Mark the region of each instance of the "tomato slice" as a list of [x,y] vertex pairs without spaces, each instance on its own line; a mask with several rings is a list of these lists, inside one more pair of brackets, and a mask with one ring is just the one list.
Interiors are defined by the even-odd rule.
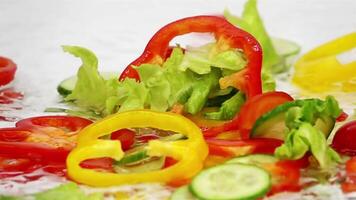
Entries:
[[114,140],[120,140],[121,144],[121,147],[124,151],[130,149],[131,147],[135,142],[135,135],[136,135],[134,131],[127,129],[121,129],[116,131],[111,134],[111,139]]
[[337,131],[333,139],[332,143],[332,147],[339,153],[351,156],[355,156],[356,154],[356,120],[344,124],[341,128],[340,127]]
[[9,83],[14,79],[15,73],[17,68],[15,63],[11,60],[7,58],[3,57],[0,57],[0,86],[1,86],[5,85]]
[[92,169],[95,169],[107,172],[114,172],[113,166],[114,160],[111,158],[100,158],[96,159],[90,159],[86,160],[80,164],[84,168]]
[[267,93],[261,94],[254,97],[249,100],[245,103],[241,109],[237,119],[235,119],[237,124],[239,124],[239,129],[241,133],[241,137],[244,138],[249,138],[249,133],[257,119],[263,115],[264,114],[272,110],[278,106],[284,103],[291,101],[293,101],[293,99],[289,94],[282,92],[269,92]]
[[298,191],[301,189],[301,185],[299,184],[300,174],[300,169],[298,165],[297,164],[296,166],[294,161],[279,161],[279,162],[271,164],[266,164],[262,167],[264,168],[271,173],[272,179],[272,187],[269,194],[273,194],[286,191]]
[[219,156],[228,157],[239,156],[254,153],[259,153],[270,154],[274,153],[275,149],[280,146],[283,142],[283,141],[277,139],[267,138],[260,138],[244,140],[230,140],[214,139],[208,138],[210,139],[206,139],[209,149],[209,155],[215,155]]
[[353,157],[347,161],[346,164],[346,181],[343,183],[341,185],[342,190],[346,193],[352,192],[356,192],[356,157]]
[[212,137],[222,132],[231,130],[235,130],[239,129],[242,139],[246,139],[249,138],[249,134],[256,120],[264,114],[272,110],[278,106],[286,102],[293,101],[293,98],[289,94],[282,92],[275,91],[273,92],[269,92],[257,95],[247,100],[245,104],[242,107],[238,115],[232,120],[223,124],[224,125],[203,129],[204,137]]

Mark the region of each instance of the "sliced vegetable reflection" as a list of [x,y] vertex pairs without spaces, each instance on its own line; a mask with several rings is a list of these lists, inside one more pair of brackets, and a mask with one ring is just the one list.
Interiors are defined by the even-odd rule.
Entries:
[[[78,146],[68,155],[67,162],[68,174],[74,180],[78,182],[93,186],[106,186],[147,182],[161,182],[166,183],[178,178],[189,178],[193,176],[202,169],[204,160],[208,153],[208,148],[198,127],[189,120],[179,115],[171,113],[163,113],[145,110],[140,110],[136,111],[131,111],[114,114],[87,127],[80,132],[78,138]],[[100,139],[100,137],[107,135],[119,129],[132,128],[143,128],[148,127],[177,132],[186,135],[188,139],[186,140],[166,142],[157,140],[151,140],[148,144],[148,156],[167,156],[179,161],[174,165],[160,170],[141,173],[121,174],[102,172],[83,168],[79,165],[83,160],[105,157],[109,157],[118,160],[122,159],[124,155],[119,141],[108,140]]]

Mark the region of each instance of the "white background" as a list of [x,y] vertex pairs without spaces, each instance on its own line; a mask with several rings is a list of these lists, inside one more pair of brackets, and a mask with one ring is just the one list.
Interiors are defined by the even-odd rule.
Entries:
[[[221,14],[226,7],[233,13],[240,16],[242,11],[245,0],[198,0],[194,1],[184,0],[175,1],[153,0],[122,0],[118,1],[110,0],[82,0],[78,1],[66,0],[61,1],[47,0],[0,0],[0,55],[11,58],[19,66],[14,84],[16,89],[25,92],[24,110],[14,113],[19,117],[25,117],[38,114],[46,107],[55,106],[59,100],[56,90],[58,83],[65,78],[75,74],[80,64],[79,60],[63,52],[60,46],[65,44],[74,45],[79,45],[89,48],[95,52],[99,58],[99,66],[101,71],[120,71],[129,63],[140,55],[150,37],[162,26],[174,20],[188,16],[206,14]],[[342,35],[356,30],[356,0],[260,0],[258,6],[268,31],[271,35],[297,41],[302,47],[304,52],[317,45]],[[0,127],[10,123],[0,122]]]

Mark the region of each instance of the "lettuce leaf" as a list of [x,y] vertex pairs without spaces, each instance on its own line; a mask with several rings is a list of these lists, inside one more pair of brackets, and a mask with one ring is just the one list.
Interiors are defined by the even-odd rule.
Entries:
[[262,48],[263,52],[262,82],[263,92],[266,92],[275,90],[276,86],[275,80],[274,80],[272,75],[276,73],[280,73],[285,71],[289,69],[290,64],[290,60],[288,57],[298,53],[300,49],[298,45],[289,41],[280,39],[272,39],[269,35],[264,26],[263,20],[259,14],[257,7],[257,0],[248,0],[246,3],[241,17],[236,16],[230,13],[230,11],[226,9],[224,12],[224,17],[231,23],[237,26],[253,35],[259,42]]
[[63,50],[81,59],[83,63],[80,67],[77,74],[77,81],[72,93],[64,99],[68,102],[73,101],[83,111],[72,111],[72,113],[90,113],[91,111],[102,117],[116,112],[121,111],[144,108],[147,96],[147,90],[143,84],[139,83],[132,79],[127,79],[120,83],[116,78],[112,79],[106,80],[101,76],[98,70],[98,61],[94,53],[89,50],[82,47],[74,46],[63,46]]
[[257,7],[257,0],[248,0],[245,5],[241,18],[236,16],[232,15],[229,10],[225,9],[224,14],[225,18],[231,23],[239,27],[253,35],[257,39],[261,45],[264,54],[263,59],[263,67],[267,72],[271,72],[275,73],[281,71],[281,69],[272,68],[276,65],[280,64],[283,60],[282,56],[278,55],[276,50],[272,42],[271,38],[268,34],[264,26],[263,21],[259,14]]
[[238,92],[229,99],[222,103],[222,105],[219,109],[219,111],[215,112],[205,113],[205,116],[209,119],[221,120],[225,120],[232,119],[240,109],[241,107],[245,102],[245,96],[242,92]]
[[[77,81],[72,93],[65,98],[65,101],[72,102],[83,110],[71,111],[71,113],[76,113],[82,115],[86,113],[90,113],[90,118],[94,115],[105,116],[113,113],[131,110],[148,108],[157,111],[166,111],[174,105],[178,103],[184,105],[185,111],[194,114],[201,111],[211,93],[219,93],[219,79],[222,75],[222,69],[231,71],[238,70],[246,65],[246,63],[241,52],[232,50],[222,51],[217,50],[216,44],[209,44],[189,53],[189,50],[184,54],[182,49],[178,47],[173,49],[171,56],[164,62],[162,66],[154,64],[145,64],[135,67],[139,74],[140,78],[140,82],[128,78],[120,82],[116,78],[107,80],[102,77],[98,71],[98,61],[95,55],[89,50],[81,47],[73,46],[63,46],[64,51],[68,52],[81,59],[83,63],[80,67],[77,74]],[[205,60],[208,65],[204,66],[199,64],[199,60]],[[182,65],[189,64],[187,68]],[[214,67],[218,65],[224,68]],[[209,50],[201,54],[196,52],[203,52]],[[198,60],[193,60],[194,56]]]
[[35,197],[36,200],[64,200],[62,199],[71,200],[103,200],[104,198],[103,194],[99,193],[95,193],[93,194],[87,195],[81,190],[80,189],[76,183],[71,182],[66,184],[65,184],[41,193],[36,194]]
[[330,166],[334,163],[340,161],[340,157],[327,143],[327,139],[322,131],[314,126],[318,118],[329,117],[336,119],[341,112],[337,102],[333,97],[329,96],[323,101],[316,99],[312,99],[301,101],[301,107],[292,107],[287,112],[285,122],[289,130],[286,138],[284,144],[276,149],[275,154],[278,157],[282,159],[298,159],[304,156],[309,150],[318,162],[321,168],[326,168]]
[[221,49],[219,46],[219,41],[216,43],[210,43],[206,45],[199,47],[187,47],[184,56],[180,65],[181,70],[186,71],[184,70],[189,69],[194,72],[198,74],[206,74],[210,73],[212,67],[214,67],[222,69],[226,69],[234,71],[238,71],[242,69],[246,66],[247,62],[244,57],[243,53],[235,49]]
[[23,198],[14,196],[4,196],[0,195],[0,200],[23,200]]
[[79,105],[90,110],[95,110],[99,112],[104,112],[105,108],[106,100],[112,91],[113,92],[112,88],[108,87],[105,81],[98,71],[98,61],[94,53],[87,49],[77,46],[63,46],[63,50],[81,59],[83,63],[79,69],[77,75],[78,79],[74,89],[70,95],[65,98],[66,101],[75,101]]
[[340,158],[338,154],[328,145],[326,139],[324,135],[321,131],[314,127],[309,123],[303,121],[297,129],[293,129],[289,132],[284,144],[275,150],[275,154],[278,158],[285,159],[301,159],[309,150],[318,162],[321,168],[326,168],[330,166],[334,162],[339,162]]

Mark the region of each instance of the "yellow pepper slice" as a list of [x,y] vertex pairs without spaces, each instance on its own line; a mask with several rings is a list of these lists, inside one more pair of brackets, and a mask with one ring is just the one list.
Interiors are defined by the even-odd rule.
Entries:
[[343,63],[340,59],[341,54],[352,51],[350,54],[354,52],[356,47],[356,32],[354,32],[343,36],[334,40],[314,49],[303,56],[295,63],[295,71],[293,81],[296,84],[306,91],[317,92],[337,91],[350,92],[356,92],[356,60],[350,61]]
[[[208,148],[200,130],[195,124],[186,118],[180,115],[172,113],[164,113],[145,110],[131,111],[111,115],[88,126],[79,133],[77,147],[72,150],[67,159],[67,163],[68,175],[74,180],[81,183],[93,186],[107,186],[148,182],[157,182],[166,183],[177,179],[190,178],[200,171],[203,167],[203,163],[208,154]],[[141,173],[120,174],[107,172],[101,172],[90,169],[81,168],[80,163],[85,160],[94,158],[109,157],[119,161],[124,155],[119,141],[99,139],[101,137],[117,130],[125,128],[140,128],[149,127],[178,132],[187,136],[188,140],[174,141],[165,141],[153,140],[148,143],[148,155],[153,156],[169,156],[179,161],[176,164],[170,167],[161,170]]]

